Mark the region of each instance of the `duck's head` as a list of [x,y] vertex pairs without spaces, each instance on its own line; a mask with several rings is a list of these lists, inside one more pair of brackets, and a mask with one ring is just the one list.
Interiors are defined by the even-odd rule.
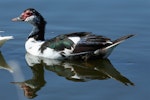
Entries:
[[46,24],[44,23],[46,23],[44,19],[40,13],[33,8],[29,8],[25,10],[24,10],[19,17],[14,18],[11,20],[16,22],[17,21],[21,21],[28,22],[34,25]]
[[37,40],[44,40],[45,27],[46,23],[46,22],[40,13],[33,8],[29,8],[25,10],[24,10],[19,17],[13,18],[12,21],[17,22],[18,21],[27,22],[33,25],[34,27],[30,34],[29,35],[28,39],[29,38],[32,38],[33,37]]

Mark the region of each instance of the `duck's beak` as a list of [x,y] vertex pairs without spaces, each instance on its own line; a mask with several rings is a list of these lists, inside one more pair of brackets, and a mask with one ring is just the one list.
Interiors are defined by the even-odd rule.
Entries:
[[20,17],[15,17],[17,18],[13,18],[12,21],[14,22],[21,21],[25,21]]

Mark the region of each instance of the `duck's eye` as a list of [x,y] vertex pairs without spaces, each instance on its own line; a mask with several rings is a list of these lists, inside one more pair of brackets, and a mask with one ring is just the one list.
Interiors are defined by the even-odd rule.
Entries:
[[33,13],[27,12],[26,15],[31,16],[32,14]]

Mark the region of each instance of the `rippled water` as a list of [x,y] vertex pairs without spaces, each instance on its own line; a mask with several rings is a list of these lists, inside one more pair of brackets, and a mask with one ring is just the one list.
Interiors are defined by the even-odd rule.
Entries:
[[[0,31],[4,31],[4,33],[0,33],[3,36],[8,35],[12,35],[15,39],[9,41],[1,48],[0,63],[0,80],[1,78],[0,87],[0,98],[3,100],[26,100],[30,97],[26,93],[32,93],[33,99],[38,100],[46,100],[50,99],[55,100],[99,100],[137,100],[150,99],[149,92],[150,94],[150,88],[149,86],[150,82],[149,77],[150,73],[149,60],[150,55],[149,53],[150,47],[149,43],[150,31],[150,12],[150,1],[148,0],[94,0],[90,1],[84,0],[62,0],[64,1],[57,0],[43,1],[39,0],[33,1],[21,0],[23,1],[12,0],[6,0],[4,1],[0,1],[0,10],[1,14],[0,19]],[[108,60],[101,60],[85,62],[67,61],[47,61],[47,59],[40,59],[27,54],[24,48],[24,44],[28,35],[31,30],[31,25],[24,23],[17,23],[11,22],[11,19],[15,17],[20,15],[22,11],[29,7],[32,7],[38,10],[45,18],[47,22],[46,33],[46,38],[51,38],[59,34],[80,31],[88,31],[115,39],[121,36],[129,34],[135,34],[136,36],[126,41],[117,47],[111,55]]]

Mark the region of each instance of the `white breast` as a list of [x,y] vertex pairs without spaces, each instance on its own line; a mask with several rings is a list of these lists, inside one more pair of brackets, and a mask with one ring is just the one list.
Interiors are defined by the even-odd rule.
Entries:
[[32,55],[46,58],[55,59],[61,59],[62,55],[61,57],[60,52],[58,52],[50,48],[46,48],[42,53],[40,49],[42,44],[45,42],[43,41],[37,41],[33,38],[31,38],[27,40],[25,46],[26,51],[30,54],[32,54]]
[[39,49],[44,42],[42,41],[37,41],[33,38],[29,38],[26,42],[25,44],[25,48],[27,52],[33,55],[38,56],[40,54]]

